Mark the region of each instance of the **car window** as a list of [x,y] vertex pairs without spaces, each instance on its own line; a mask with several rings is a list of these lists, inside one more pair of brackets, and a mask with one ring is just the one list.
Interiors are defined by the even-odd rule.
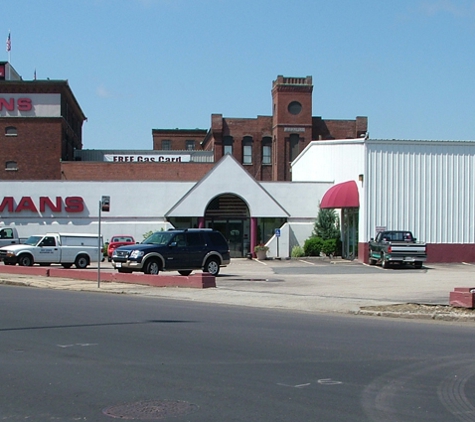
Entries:
[[201,232],[188,232],[187,235],[187,242],[189,246],[203,246],[205,243],[203,236]]
[[219,232],[208,232],[207,234],[209,237],[212,245],[216,247],[224,248],[228,249],[228,245],[226,240],[223,235]]
[[184,247],[187,245],[186,242],[185,238],[185,234],[181,233],[179,234],[177,234],[173,240],[173,241],[177,243],[177,246]]
[[53,237],[45,237],[42,242],[42,245],[45,246],[54,246],[56,245],[55,238]]
[[167,232],[163,231],[165,232],[156,232],[154,233],[149,237],[142,242],[145,244],[150,244],[165,245],[169,243],[174,235],[175,234],[171,232]]

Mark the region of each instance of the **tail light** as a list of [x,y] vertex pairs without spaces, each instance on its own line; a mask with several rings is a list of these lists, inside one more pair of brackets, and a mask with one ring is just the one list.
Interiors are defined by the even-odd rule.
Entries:
[[390,253],[392,252],[392,246],[388,246],[387,250],[389,254]]

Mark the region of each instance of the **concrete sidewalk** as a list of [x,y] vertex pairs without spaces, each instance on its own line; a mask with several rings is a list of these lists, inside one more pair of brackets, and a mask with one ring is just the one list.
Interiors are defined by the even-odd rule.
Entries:
[[[216,279],[216,288],[196,289],[177,287],[155,287],[101,281],[100,285],[95,281],[20,275],[0,274],[0,284],[16,284],[41,288],[137,295],[231,305],[294,310],[310,312],[364,313],[361,308],[411,303],[448,306],[449,302],[449,293],[456,287],[475,287],[475,266],[468,264],[429,264],[421,270],[405,269],[383,269],[379,267],[368,267],[356,261],[351,262],[338,260],[333,261],[317,259],[309,260],[277,260],[261,261],[245,259],[233,259],[229,266],[221,269],[221,273]],[[101,263],[101,273],[113,271],[109,263]],[[97,267],[87,270],[97,272]]]

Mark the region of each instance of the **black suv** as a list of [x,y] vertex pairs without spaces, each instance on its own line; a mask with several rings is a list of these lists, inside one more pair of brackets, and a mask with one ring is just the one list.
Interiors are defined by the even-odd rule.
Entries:
[[220,232],[209,229],[190,229],[178,230],[172,230],[156,232],[139,244],[122,246],[115,249],[112,256],[113,267],[122,273],[130,273],[134,271],[141,271],[147,274],[157,274],[161,271],[169,271],[176,270],[182,275],[187,276],[194,270],[200,269],[213,275],[218,275],[221,266],[227,266],[230,262],[230,252],[228,243]]

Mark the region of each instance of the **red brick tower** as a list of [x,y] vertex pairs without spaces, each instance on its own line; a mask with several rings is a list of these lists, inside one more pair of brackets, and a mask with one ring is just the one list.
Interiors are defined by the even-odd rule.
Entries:
[[291,180],[290,173],[290,164],[309,143],[312,139],[312,94],[313,88],[311,76],[303,77],[286,77],[279,75],[273,83],[272,93],[273,107],[273,121],[272,126],[273,150],[273,180]]

